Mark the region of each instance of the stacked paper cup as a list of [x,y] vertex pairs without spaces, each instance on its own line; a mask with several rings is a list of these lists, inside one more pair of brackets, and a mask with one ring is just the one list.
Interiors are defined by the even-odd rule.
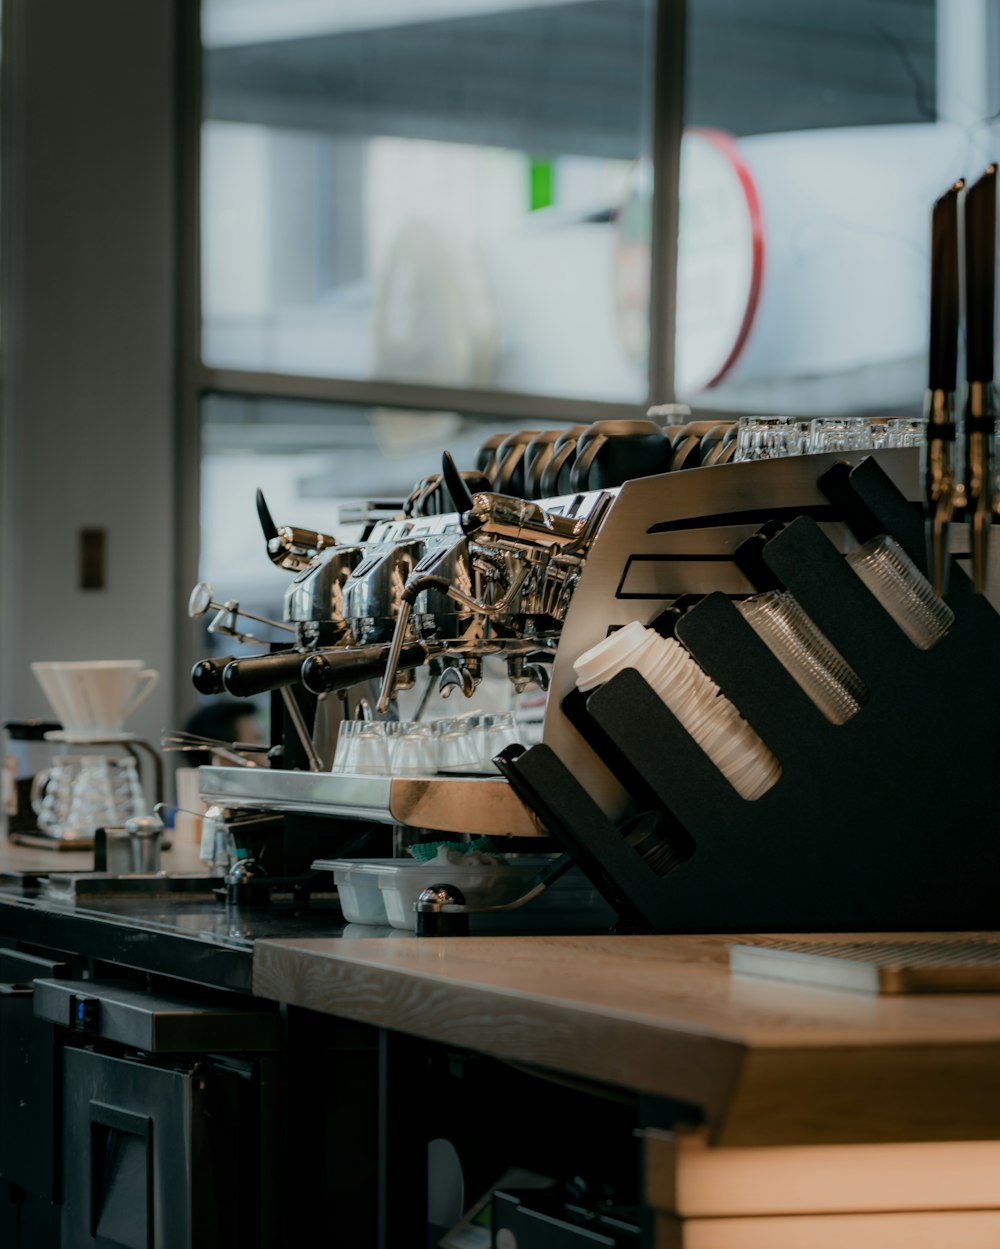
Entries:
[[758,798],[775,784],[781,771],[779,762],[714,683],[676,640],[663,638],[653,630],[633,622],[616,631],[580,656],[574,663],[578,686],[583,692],[597,687],[628,666],[636,669],[741,796],[751,801]]

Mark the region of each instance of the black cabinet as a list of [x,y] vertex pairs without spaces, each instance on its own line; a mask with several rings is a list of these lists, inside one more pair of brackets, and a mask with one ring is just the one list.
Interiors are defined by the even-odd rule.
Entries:
[[267,1249],[275,1245],[279,1150],[276,1128],[281,1017],[276,1005],[176,982],[168,992],[149,990],[144,975],[110,983],[90,978],[64,979],[86,961],[0,949],[0,1244],[8,1249]]
[[62,1216],[62,1249],[266,1249],[273,1244],[273,1148],[262,1130],[269,1121],[274,1058],[230,1059],[212,1057],[182,1061],[154,1061],[145,1056],[117,1056],[68,1045],[63,1054],[63,1159],[65,1183]]

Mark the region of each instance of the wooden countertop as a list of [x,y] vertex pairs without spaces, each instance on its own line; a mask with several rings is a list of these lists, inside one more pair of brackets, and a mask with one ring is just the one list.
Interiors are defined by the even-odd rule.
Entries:
[[[62,873],[84,872],[93,870],[93,851],[58,849],[58,850],[15,845],[0,836],[0,872],[14,873],[19,872]],[[179,842],[172,833],[167,833],[168,840],[172,837],[171,849],[164,851],[161,857],[161,864],[164,870],[182,873],[203,873],[208,871],[199,858],[199,845],[189,842]]]
[[[726,947],[740,937],[691,936],[412,938],[402,933],[389,938],[267,938],[253,945],[253,990],[261,996],[567,1074],[690,1103],[705,1115],[714,1142],[732,1145],[1000,1139],[1000,995],[880,997],[730,977]],[[27,849],[0,842],[0,871],[78,871],[90,869],[91,854]],[[200,870],[196,846],[181,843],[163,857],[164,868],[185,872]],[[908,938],[935,941],[933,933]]]
[[740,937],[532,937],[413,939],[412,938],[263,940],[254,949],[254,991],[262,996],[470,1049],[693,1104],[705,1113],[715,1142],[733,1145],[1000,1138],[1000,994],[879,997],[730,977],[727,946]]

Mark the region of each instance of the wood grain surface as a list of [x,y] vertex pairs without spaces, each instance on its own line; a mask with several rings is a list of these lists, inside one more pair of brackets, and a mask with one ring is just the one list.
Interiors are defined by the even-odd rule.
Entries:
[[682,1218],[722,1218],[834,1213],[879,1213],[958,1210],[1000,1210],[1000,1141],[917,1142],[796,1147],[710,1148],[703,1132],[670,1133],[649,1128],[644,1134],[644,1185],[648,1206]]
[[422,939],[400,938],[261,941],[254,952],[254,990],[262,996],[412,1034],[696,1104],[705,1111],[715,1143],[735,1145],[1000,1138],[1000,996],[976,995],[883,998],[730,978],[727,945],[740,937],[539,937]]
[[955,1212],[793,1216],[772,1218],[694,1219],[680,1222],[668,1216],[657,1217],[654,1243],[657,1249],[849,1249],[995,1249],[1000,1242],[1000,1211],[961,1211]]

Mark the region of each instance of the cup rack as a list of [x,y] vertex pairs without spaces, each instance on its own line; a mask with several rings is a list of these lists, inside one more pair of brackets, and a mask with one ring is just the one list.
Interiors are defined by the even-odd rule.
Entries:
[[[778,758],[783,771],[775,786],[753,803],[740,798],[635,669],[624,670],[586,698],[576,692],[563,701],[564,711],[634,799],[641,813],[620,826],[611,821],[548,746],[509,750],[498,762],[509,783],[588,873],[628,928],[688,932],[897,931],[992,929],[1000,922],[1000,617],[953,562],[947,600],[955,614],[954,627],[930,651],[914,647],[811,519],[801,516],[763,544],[759,555],[769,572],[791,592],[869,688],[868,702],[845,725],[830,725],[723,594],[709,594],[680,619],[675,633]],[[872,459],[831,471],[819,484],[861,541],[879,532],[894,535],[919,568],[926,568],[922,519]],[[672,870],[660,875],[639,852],[656,841],[669,847]]]

